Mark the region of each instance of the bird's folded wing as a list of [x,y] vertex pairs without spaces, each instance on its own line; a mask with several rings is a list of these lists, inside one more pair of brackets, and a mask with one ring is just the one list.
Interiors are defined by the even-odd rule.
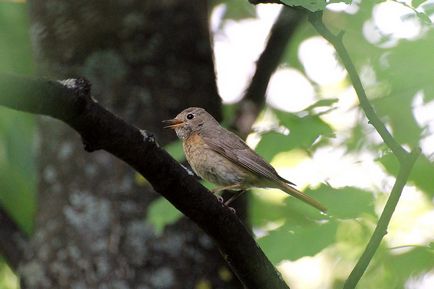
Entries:
[[275,169],[249,147],[236,135],[228,131],[224,130],[225,131],[219,131],[204,133],[202,135],[204,142],[213,150],[235,163],[243,167],[253,173],[275,181],[282,181],[289,184],[294,185],[293,183],[279,176]]

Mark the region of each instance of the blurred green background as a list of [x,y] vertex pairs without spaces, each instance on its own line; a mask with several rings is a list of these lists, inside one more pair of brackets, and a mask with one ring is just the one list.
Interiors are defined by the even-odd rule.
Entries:
[[[35,143],[35,124],[33,116],[0,107],[0,204],[13,218],[24,232],[31,233],[36,207],[36,167],[35,160],[36,156]],[[14,3],[7,1],[0,1],[0,73],[10,73],[24,75],[31,75],[34,71],[29,34],[29,23],[26,4],[20,3]],[[18,280],[2,258],[0,261],[0,288],[18,288]]]
[[[396,160],[367,122],[346,76],[338,62],[330,62],[335,58],[328,45],[318,37],[307,21],[297,29],[274,80],[270,83],[279,93],[273,95],[270,87],[268,103],[255,124],[256,131],[246,140],[284,175],[330,208],[328,215],[323,215],[301,203],[288,198],[278,191],[255,190],[250,196],[250,220],[260,245],[286,278],[299,278],[299,288],[340,288],[366,245],[385,203],[397,172]],[[434,34],[431,22],[434,5],[433,1],[414,1],[404,4],[392,1],[356,1],[350,6],[331,6],[324,16],[326,24],[334,31],[345,30],[344,41],[359,71],[367,92],[377,111],[398,140],[408,148],[421,147],[423,152],[413,171],[391,224],[389,232],[360,283],[359,288],[434,288],[434,210],[433,206],[434,186],[434,92],[433,69]],[[37,173],[35,159],[37,155],[34,117],[0,107],[0,203],[26,233],[31,234],[37,202],[36,195]],[[25,4],[0,0],[0,72],[30,75],[34,71],[29,34],[29,23]],[[268,10],[261,5],[256,8],[245,1],[214,1],[212,29],[216,50],[217,72],[226,73],[220,59],[231,56],[222,49],[234,30],[248,31],[254,23],[264,23]],[[149,211],[149,216],[158,231],[164,230],[165,225],[175,222],[182,215],[163,199],[158,199]],[[0,258],[0,288],[18,288],[17,278]],[[234,115],[233,105],[237,101],[224,94],[227,83],[219,82],[225,106],[225,123],[230,123]],[[297,76],[307,84],[303,87],[294,86],[292,91],[280,83],[278,76]],[[179,143],[173,143],[167,148],[177,159],[183,159]],[[307,86],[312,92],[303,100]],[[320,73],[324,67],[337,70]]]

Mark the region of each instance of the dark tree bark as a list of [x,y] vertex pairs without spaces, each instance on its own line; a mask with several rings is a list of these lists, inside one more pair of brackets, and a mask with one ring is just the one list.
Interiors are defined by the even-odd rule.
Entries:
[[[36,228],[18,271],[24,288],[193,288],[200,282],[209,282],[215,288],[242,288],[236,278],[223,278],[217,273],[228,270],[213,242],[191,222],[184,219],[167,229],[162,236],[157,236],[146,218],[147,207],[157,196],[147,184],[140,185],[133,170],[110,155],[100,152],[89,155],[83,153],[80,139],[67,127],[49,118],[40,121],[40,179]],[[208,30],[206,1],[177,0],[173,1],[132,1],[68,1],[30,0],[31,32],[35,55],[42,75],[57,79],[81,76],[88,78],[93,83],[93,94],[97,100],[127,121],[140,127],[146,127],[159,134],[159,141],[163,144],[174,138],[173,134],[161,130],[161,120],[171,117],[187,106],[202,106],[218,117],[220,110],[220,101],[217,94]]]

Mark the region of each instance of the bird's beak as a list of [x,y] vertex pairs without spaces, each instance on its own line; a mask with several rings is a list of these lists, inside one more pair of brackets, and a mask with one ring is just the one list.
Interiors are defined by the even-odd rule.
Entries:
[[174,129],[178,127],[183,125],[184,123],[185,122],[181,120],[174,118],[176,119],[164,120],[163,123],[168,124],[163,128],[169,128]]

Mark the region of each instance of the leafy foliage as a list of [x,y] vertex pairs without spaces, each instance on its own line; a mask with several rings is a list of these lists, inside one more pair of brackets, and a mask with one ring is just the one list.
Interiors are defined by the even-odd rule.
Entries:
[[[429,160],[426,156],[422,155],[417,160],[409,179],[410,182],[416,186],[422,191],[426,193],[431,199],[434,195],[434,183],[432,182],[432,178],[434,175],[434,166],[433,162]],[[379,159],[380,162],[389,173],[395,175],[397,174],[398,166],[397,161],[394,156],[390,154],[387,154]]]
[[[313,256],[318,253],[326,247],[334,243],[337,227],[337,221],[328,221],[324,223],[316,225],[294,227],[292,226],[284,226],[271,232],[266,236],[258,240],[260,246],[266,251],[268,256],[272,262],[277,263],[283,260],[295,260],[305,256]],[[321,235],[321,239],[317,237]]]
[[[309,149],[320,136],[333,136],[333,131],[330,126],[326,123],[317,115],[311,114],[304,116],[299,116],[295,114],[287,113],[276,110],[274,112],[280,123],[290,131],[289,136],[278,132],[270,132],[266,133],[262,136],[261,140],[256,148],[257,152],[266,159],[270,161],[277,153],[297,148]],[[333,100],[328,102],[312,104],[309,109],[319,105],[324,106],[327,104],[334,104]]]
[[[33,146],[34,128],[33,117],[9,110],[0,107],[0,204],[21,227],[25,231],[29,233],[32,229],[36,207],[36,198],[35,194],[36,184],[36,173],[35,158]],[[28,34],[28,24],[26,6],[13,3],[0,2],[0,41],[0,71],[11,73],[29,74],[33,71]]]

